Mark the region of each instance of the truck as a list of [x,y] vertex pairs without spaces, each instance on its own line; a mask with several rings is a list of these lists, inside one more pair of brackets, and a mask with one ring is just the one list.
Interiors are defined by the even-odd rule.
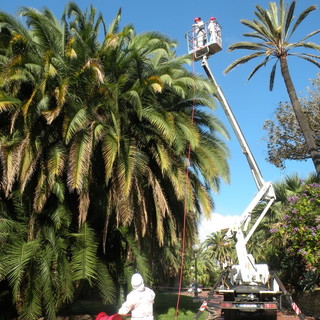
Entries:
[[[300,310],[293,302],[291,296],[287,291],[276,274],[270,271],[267,264],[259,264],[255,263],[254,257],[248,253],[246,245],[254,233],[276,198],[272,182],[266,182],[263,178],[261,172],[229,104],[222,90],[216,81],[210,69],[208,62],[208,58],[214,54],[222,50],[221,27],[216,28],[217,33],[214,38],[214,42],[209,42],[208,27],[209,22],[204,23],[204,45],[200,47],[194,45],[199,42],[195,38],[198,34],[192,30],[186,33],[188,53],[193,60],[197,61],[201,60],[201,65],[207,76],[211,81],[215,89],[215,97],[219,102],[224,111],[245,156],[256,185],[258,190],[254,197],[242,214],[239,221],[227,231],[227,237],[234,238],[238,264],[230,266],[225,269],[200,308],[200,312],[206,308],[210,313],[210,301],[214,294],[218,294],[223,296],[223,300],[220,304],[221,312],[225,320],[232,320],[236,319],[240,313],[268,313],[269,318],[273,319],[277,319],[277,311],[281,306],[281,298],[286,297],[300,318],[305,319]],[[259,204],[258,217],[252,226],[250,224],[252,212],[257,210]],[[195,318],[196,319],[202,314],[198,312]]]

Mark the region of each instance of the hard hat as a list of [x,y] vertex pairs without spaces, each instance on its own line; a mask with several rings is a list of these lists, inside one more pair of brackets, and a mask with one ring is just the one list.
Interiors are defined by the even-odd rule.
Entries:
[[194,21],[197,21],[202,19],[200,17],[196,17],[195,19],[194,17]]
[[142,289],[144,288],[144,284],[142,276],[138,273],[137,273],[133,274],[133,275],[131,279],[131,284],[134,290],[135,289]]
[[211,17],[210,20],[216,20],[216,18],[215,17]]

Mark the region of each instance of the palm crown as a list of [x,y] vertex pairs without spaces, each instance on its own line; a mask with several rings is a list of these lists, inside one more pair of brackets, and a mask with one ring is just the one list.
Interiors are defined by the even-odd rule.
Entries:
[[229,52],[238,49],[243,49],[255,51],[254,53],[241,57],[229,65],[224,72],[228,72],[237,66],[252,60],[252,59],[262,57],[262,62],[255,66],[248,79],[250,79],[261,67],[266,65],[271,60],[276,59],[271,71],[269,85],[269,90],[273,89],[275,75],[277,63],[280,63],[281,72],[295,115],[305,139],[309,155],[312,159],[318,176],[320,176],[320,154],[313,136],[313,133],[299,101],[289,70],[288,63],[288,56],[294,56],[299,57],[313,64],[318,67],[320,67],[318,60],[320,56],[306,52],[297,52],[293,49],[300,49],[320,51],[320,46],[314,43],[305,41],[311,37],[319,33],[320,30],[313,31],[298,42],[289,42],[292,36],[302,22],[310,13],[316,9],[314,5],[307,8],[300,14],[294,24],[294,12],[296,4],[294,0],[289,6],[285,5],[284,0],[280,0],[279,6],[272,1],[269,5],[269,9],[265,10],[257,4],[255,14],[258,20],[254,19],[253,21],[241,20],[242,23],[252,29],[254,32],[244,34],[244,36],[259,39],[261,42],[242,42],[233,44],[229,48]]

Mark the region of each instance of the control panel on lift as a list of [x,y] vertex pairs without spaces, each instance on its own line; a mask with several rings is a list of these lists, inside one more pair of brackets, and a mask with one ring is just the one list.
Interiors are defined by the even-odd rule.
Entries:
[[209,21],[199,23],[199,21],[194,21],[196,22],[193,26],[192,30],[188,31],[186,34],[188,53],[195,62],[201,59],[205,56],[209,56],[214,54],[222,50],[222,46],[221,27],[216,19],[212,17]]

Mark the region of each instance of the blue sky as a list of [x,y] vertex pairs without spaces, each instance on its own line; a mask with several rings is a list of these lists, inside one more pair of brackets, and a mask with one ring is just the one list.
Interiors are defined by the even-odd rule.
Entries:
[[[248,82],[246,81],[249,74],[258,61],[250,64],[241,66],[224,76],[223,70],[233,61],[248,52],[244,51],[228,53],[227,48],[233,43],[244,40],[242,34],[251,31],[240,23],[240,19],[252,20],[254,16],[254,11],[257,4],[267,9],[269,1],[263,0],[245,0],[241,1],[229,0],[218,1],[212,0],[197,1],[183,0],[164,0],[160,1],[142,0],[101,0],[85,1],[81,0],[76,2],[83,10],[91,5],[103,14],[107,25],[114,18],[119,8],[122,8],[121,26],[133,24],[137,32],[156,31],[166,35],[178,42],[177,53],[179,55],[187,53],[185,33],[190,30],[194,17],[199,16],[206,22],[211,16],[215,16],[222,27],[223,50],[209,59],[209,64],[217,82],[221,87],[238,121],[266,181],[279,181],[287,175],[298,173],[303,177],[307,176],[313,169],[311,161],[303,162],[288,162],[286,171],[281,171],[265,161],[267,152],[266,143],[263,139],[267,134],[262,128],[264,121],[273,117],[275,109],[280,101],[287,101],[288,97],[279,70],[276,76],[275,87],[271,94],[268,89],[268,82],[270,71],[270,66],[260,71]],[[217,115],[226,125],[231,135],[231,141],[227,142],[231,153],[230,165],[231,177],[231,185],[222,184],[220,193],[214,196],[216,206],[213,220],[202,225],[202,240],[206,234],[217,229],[226,221],[232,220],[234,216],[239,216],[249,203],[257,191],[244,156],[236,139],[220,106],[217,107]],[[306,87],[310,86],[310,79],[315,79],[318,69],[314,66],[295,57],[288,61],[292,77],[299,96],[306,96]],[[1,9],[12,14],[16,13],[21,6],[28,6],[40,9],[45,6],[55,13],[59,19],[67,2],[59,0],[46,2],[37,0],[3,1]],[[299,40],[312,31],[320,28],[320,9],[311,13],[292,41]],[[319,4],[319,0],[297,0],[296,15],[312,4]],[[204,74],[199,61],[189,68],[196,73]],[[311,38],[312,42],[320,43],[320,36]]]

